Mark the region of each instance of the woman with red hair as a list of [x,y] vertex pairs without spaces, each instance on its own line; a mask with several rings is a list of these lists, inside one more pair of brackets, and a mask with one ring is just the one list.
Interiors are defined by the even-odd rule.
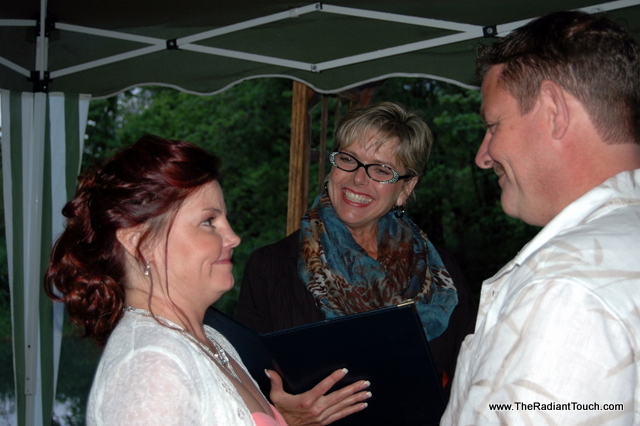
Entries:
[[[286,425],[285,420],[263,395],[226,338],[203,322],[206,309],[233,287],[232,254],[240,239],[230,226],[219,180],[219,163],[216,157],[189,143],[147,136],[116,155],[105,166],[82,177],[75,197],[65,206],[66,228],[55,244],[45,278],[45,290],[53,300],[64,302],[72,320],[83,328],[87,336],[106,346],[95,376],[87,408],[87,425],[153,424]],[[343,405],[350,406],[366,397],[358,383],[343,392]],[[303,399],[292,396],[296,404]]]

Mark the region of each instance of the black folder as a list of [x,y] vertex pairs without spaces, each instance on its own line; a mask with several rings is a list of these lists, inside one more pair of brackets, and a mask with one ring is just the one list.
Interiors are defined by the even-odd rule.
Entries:
[[274,370],[282,376],[285,391],[294,394],[302,393],[310,389],[335,370],[346,367],[350,372],[334,386],[334,390],[359,380],[370,380],[372,396],[366,409],[333,423],[337,426],[403,425],[410,426],[438,425],[446,405],[441,386],[419,316],[413,303],[409,303],[341,317],[265,334],[260,334],[239,323],[229,316],[214,308],[208,309],[204,322],[226,336],[239,353],[244,363],[265,394],[269,395],[270,383],[264,372],[265,368]]

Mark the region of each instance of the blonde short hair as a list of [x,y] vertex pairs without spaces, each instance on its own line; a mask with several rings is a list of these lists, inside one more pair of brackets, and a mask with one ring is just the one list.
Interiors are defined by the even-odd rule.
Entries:
[[419,177],[423,175],[433,142],[433,135],[429,128],[422,118],[420,111],[407,111],[403,105],[391,102],[382,102],[353,110],[346,114],[338,123],[335,134],[335,150],[339,151],[349,147],[363,135],[372,130],[377,131],[377,138],[374,142],[378,148],[388,141],[397,138],[398,144],[395,156],[400,165],[406,168],[407,174]]

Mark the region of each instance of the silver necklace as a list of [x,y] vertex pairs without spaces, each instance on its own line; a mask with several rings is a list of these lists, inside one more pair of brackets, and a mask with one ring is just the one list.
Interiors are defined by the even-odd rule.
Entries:
[[225,350],[216,340],[208,336],[207,337],[209,341],[211,341],[215,348],[217,353],[215,353],[206,345],[201,342],[190,333],[182,327],[163,317],[158,315],[155,315],[148,311],[143,309],[126,306],[124,309],[125,311],[144,316],[156,318],[165,324],[169,328],[179,332],[183,336],[194,343],[204,351],[208,357],[212,359],[216,363],[221,366],[224,370],[241,383],[243,383],[235,371]]

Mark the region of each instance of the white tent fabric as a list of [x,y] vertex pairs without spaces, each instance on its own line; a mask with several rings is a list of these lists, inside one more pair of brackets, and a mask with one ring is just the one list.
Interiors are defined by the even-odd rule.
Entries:
[[42,286],[43,267],[47,264],[52,242],[63,229],[62,207],[75,188],[82,150],[90,97],[86,95],[65,95],[61,93],[21,93],[2,91],[2,157],[4,201],[10,287],[12,294],[11,312],[13,325],[13,341],[16,402],[19,424],[49,424],[51,418],[62,332],[63,306],[52,304],[43,293]]
[[[160,84],[198,93],[213,93],[245,79],[266,76],[288,77],[324,93],[332,93],[393,76],[423,76],[467,85],[473,74],[473,45],[483,37],[483,29],[491,29],[501,35],[544,13],[564,9],[602,10],[629,21],[631,32],[638,37],[640,0],[619,0],[603,3],[597,0],[542,0],[526,2],[452,0],[447,2],[363,0],[334,0],[332,4],[310,3],[301,0],[183,1],[146,0],[97,2],[74,0],[5,0],[0,10],[0,86],[2,90],[2,145],[5,213],[12,299],[13,342],[19,425],[49,424],[55,391],[57,358],[60,347],[61,315],[42,293],[42,276],[53,238],[61,231],[60,209],[75,188],[89,101],[89,96],[68,94],[82,92],[102,97],[139,84]],[[47,90],[66,92],[48,94]]]

